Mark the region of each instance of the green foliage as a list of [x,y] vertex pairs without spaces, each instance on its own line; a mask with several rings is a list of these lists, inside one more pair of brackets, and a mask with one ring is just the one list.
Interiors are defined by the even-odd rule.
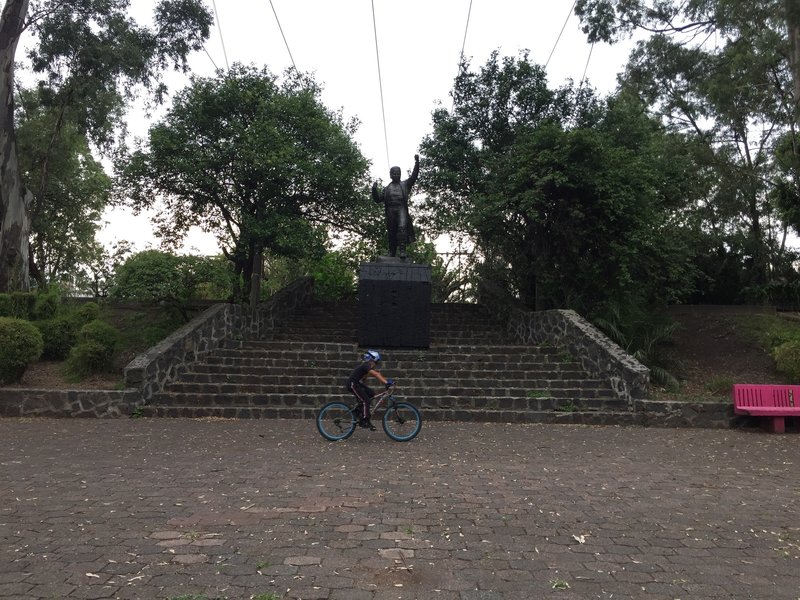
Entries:
[[76,265],[88,261],[102,213],[110,198],[111,180],[105,173],[103,167],[93,156],[87,138],[65,113],[64,107],[43,106],[39,91],[22,91],[18,94],[17,143],[23,183],[34,192],[30,211],[31,225],[31,247],[35,268],[32,273],[39,287],[44,287],[50,283],[70,279]]
[[237,297],[246,299],[256,258],[261,254],[299,259],[323,255],[328,226],[357,232],[362,216],[375,214],[367,193],[366,177],[368,165],[352,138],[357,123],[345,123],[341,114],[328,109],[321,103],[319,86],[309,77],[289,72],[281,82],[268,71],[237,65],[215,78],[195,78],[190,86],[177,95],[167,116],[150,130],[148,147],[139,149],[120,165],[121,182],[136,207],[149,207],[156,197],[165,206],[157,218],[157,234],[169,245],[177,244],[192,225],[216,234],[234,267],[235,280],[245,289],[234,291]]
[[761,303],[770,300],[772,282],[781,281],[797,286],[796,253],[789,250],[783,240],[789,226],[800,232],[798,146],[793,139],[797,116],[792,101],[792,80],[786,11],[797,3],[784,0],[703,0],[695,3],[672,0],[577,0],[576,11],[590,40],[614,42],[635,31],[648,32],[648,37],[637,44],[621,77],[625,90],[638,96],[683,140],[683,157],[675,153],[675,168],[683,171],[685,177],[665,190],[674,200],[674,215],[680,219],[697,274],[692,303]]
[[471,235],[496,281],[532,309],[573,308],[584,314],[593,314],[600,305],[634,295],[643,302],[657,304],[680,298],[689,289],[691,278],[683,236],[669,217],[660,188],[685,175],[670,171],[670,137],[634,96],[626,94],[600,102],[589,89],[567,86],[554,90],[548,88],[543,68],[530,62],[525,54],[517,59],[493,55],[479,72],[471,72],[465,64],[454,85],[454,111],[439,109],[433,115],[434,131],[422,142],[424,179],[421,184],[427,195],[428,220],[436,233],[454,230]]
[[78,325],[71,316],[64,315],[60,315],[49,319],[33,322],[40,332],[44,343],[43,349],[42,358],[49,360],[63,360],[68,357],[70,349],[75,345],[77,338]]
[[81,325],[83,325],[98,318],[100,314],[100,306],[94,302],[87,302],[81,304],[74,312],[72,315],[73,320]]
[[775,348],[773,354],[776,362],[776,366],[778,370],[786,375],[795,383],[800,381],[800,340],[792,340],[783,343]]
[[669,370],[672,366],[664,351],[665,347],[670,343],[678,325],[667,316],[648,309],[638,302],[632,301],[624,303],[605,305],[593,319],[593,323],[628,353],[650,369],[650,377],[652,382],[662,386],[671,391],[677,391],[680,385],[677,379]]
[[58,286],[53,285],[38,292],[35,297],[32,315],[35,320],[48,319],[54,317],[58,311],[61,304],[61,292]]
[[[69,304],[61,304],[59,294],[59,302],[52,314],[49,310],[43,310],[40,314],[49,314],[48,318],[41,318],[33,323],[42,334],[44,345],[42,358],[49,360],[63,360],[67,358],[71,350],[78,340],[78,333],[84,325],[98,318],[100,311],[99,306],[93,302],[83,303],[76,307]],[[53,300],[47,300],[44,305],[52,308]],[[36,299],[44,297],[40,295]]]
[[117,273],[115,285],[111,292],[111,297],[117,299],[131,299],[144,302],[163,303],[177,310],[185,320],[189,321],[188,304],[206,294],[217,293],[225,288],[230,289],[231,274],[227,262],[218,258],[186,256],[179,256],[166,252],[155,250],[147,250],[130,256],[120,267]]
[[71,349],[64,368],[68,374],[75,377],[84,377],[94,373],[106,372],[112,367],[114,354],[119,337],[118,331],[112,326],[98,319],[91,321],[82,327],[78,334],[78,343]]
[[115,243],[108,249],[95,241],[87,249],[88,257],[73,274],[75,286],[80,293],[87,294],[97,298],[107,297],[114,285],[116,274],[120,267],[131,254],[133,250],[132,245],[127,240],[122,240]]
[[356,294],[356,284],[355,273],[350,267],[346,259],[341,253],[335,251],[327,253],[318,261],[311,265],[310,273],[315,279],[314,295],[321,300],[335,300],[352,297]]
[[20,319],[30,320],[32,316],[36,300],[36,294],[33,292],[12,292],[9,294],[0,294],[0,316],[3,316]]
[[6,317],[0,317],[0,384],[16,383],[20,381],[29,364],[41,356],[44,344],[39,330],[26,320]]

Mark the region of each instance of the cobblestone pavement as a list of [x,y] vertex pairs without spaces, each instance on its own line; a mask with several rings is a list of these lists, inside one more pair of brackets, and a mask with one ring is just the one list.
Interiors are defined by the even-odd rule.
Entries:
[[360,430],[345,443],[324,442],[311,421],[151,420],[0,420],[0,599],[318,599],[341,600],[437,599],[446,600],[617,599],[800,598],[800,466],[798,436],[745,431],[451,423],[426,423],[419,438],[407,444],[391,442],[383,433]]

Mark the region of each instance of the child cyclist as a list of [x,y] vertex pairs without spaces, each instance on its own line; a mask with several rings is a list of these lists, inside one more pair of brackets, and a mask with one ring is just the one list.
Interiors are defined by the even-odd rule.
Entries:
[[381,361],[381,356],[376,350],[368,350],[362,357],[362,361],[351,373],[347,382],[347,390],[354,395],[359,402],[360,413],[359,417],[359,426],[367,428],[374,431],[376,429],[372,424],[370,418],[370,404],[375,392],[364,383],[367,377],[371,376],[377,379],[384,384],[387,389],[394,385],[393,379],[386,379],[376,368],[377,364]]

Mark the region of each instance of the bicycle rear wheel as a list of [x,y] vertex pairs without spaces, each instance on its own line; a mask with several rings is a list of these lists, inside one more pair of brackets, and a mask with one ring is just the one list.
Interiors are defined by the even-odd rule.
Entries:
[[344,440],[351,436],[355,430],[356,426],[356,420],[354,412],[347,404],[338,401],[334,401],[326,404],[320,409],[317,415],[316,422],[319,433],[326,439],[330,441],[337,441]]
[[388,407],[383,416],[383,428],[386,434],[392,439],[399,442],[412,440],[418,434],[421,428],[422,422],[421,414],[417,408],[409,403],[403,402],[397,402]]

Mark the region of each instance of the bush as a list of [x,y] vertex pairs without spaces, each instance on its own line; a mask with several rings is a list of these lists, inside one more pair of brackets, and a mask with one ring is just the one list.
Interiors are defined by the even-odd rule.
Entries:
[[61,302],[61,296],[60,291],[56,285],[51,287],[35,295],[32,311],[32,315],[35,320],[41,320],[53,318],[58,312]]
[[0,303],[2,310],[0,316],[27,320],[31,319],[36,298],[36,294],[31,292],[13,292],[9,294],[1,294],[5,297]]
[[61,315],[54,318],[35,322],[34,325],[38,328],[42,335],[44,343],[44,347],[42,358],[49,360],[64,360],[68,355],[71,349],[75,344],[77,340],[77,334],[80,326],[71,315]]
[[788,376],[794,382],[800,381],[800,341],[794,340],[786,342],[775,348],[773,355],[776,361],[777,369]]
[[44,344],[41,333],[34,325],[25,320],[6,317],[0,317],[0,383],[5,384],[19,382],[30,363],[35,361],[41,356]]
[[82,327],[78,334],[78,344],[71,349],[65,365],[67,373],[72,376],[81,377],[110,370],[113,365],[114,352],[120,335],[114,327],[103,321],[95,319]]
[[109,370],[111,361],[106,349],[103,345],[95,341],[89,341],[80,343],[73,347],[66,362],[65,368],[68,375],[81,378],[93,374]]
[[86,302],[88,303],[81,304],[79,308],[71,313],[74,321],[81,326],[99,318],[100,312],[100,308],[98,304],[93,302]]

